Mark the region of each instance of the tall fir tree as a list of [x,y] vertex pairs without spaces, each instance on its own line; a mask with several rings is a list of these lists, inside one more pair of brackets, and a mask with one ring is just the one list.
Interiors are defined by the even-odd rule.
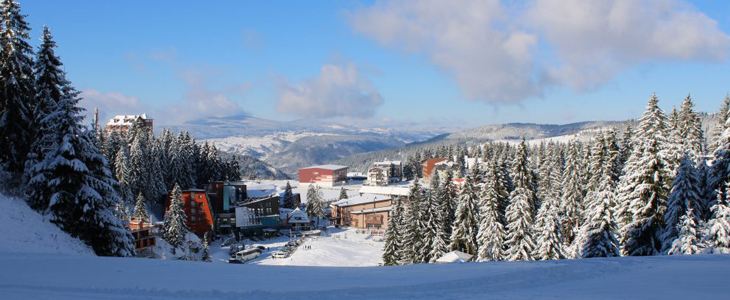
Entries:
[[699,253],[702,249],[701,244],[701,237],[692,207],[691,206],[686,209],[686,213],[681,217],[680,221],[675,228],[678,232],[678,236],[673,242],[667,254],[672,255],[690,255]]
[[479,225],[478,216],[478,198],[475,183],[474,174],[470,172],[465,179],[460,191],[458,203],[455,215],[456,216],[452,227],[453,229],[450,239],[451,241],[449,249],[456,250],[472,255],[476,255],[478,250],[476,240],[476,236],[478,232]]
[[0,166],[5,165],[5,171],[15,174],[18,180],[25,169],[25,162],[35,135],[33,131],[36,127],[34,123],[33,113],[36,108],[33,69],[33,49],[28,42],[30,29],[24,15],[20,11],[20,4],[12,0],[3,0],[0,4],[0,156]]
[[500,203],[504,196],[500,181],[497,175],[497,168],[496,161],[492,160],[487,167],[487,176],[485,184],[480,194],[480,204],[479,227],[477,235],[477,242],[478,250],[477,261],[500,261],[506,259],[506,254],[504,245],[506,234],[505,229],[500,216]]
[[294,209],[296,205],[291,185],[290,185],[289,181],[287,181],[283,197],[283,207],[287,208]]
[[[663,251],[667,251],[673,247],[673,243],[680,233],[679,230],[682,216],[686,214],[686,212],[690,207],[697,208],[703,206],[699,191],[699,181],[694,167],[694,163],[688,155],[681,159],[677,175],[673,181],[670,194],[667,203],[667,211],[664,217],[665,227],[662,235]],[[702,219],[703,213],[697,209],[693,209],[693,223]]]
[[599,189],[603,190],[600,204],[589,213],[591,217],[585,227],[583,242],[581,246],[580,256],[584,258],[599,257],[614,257],[620,255],[619,244],[616,235],[618,230],[612,214],[612,190],[602,189],[608,185],[608,178],[604,177],[603,183]]
[[562,200],[560,205],[563,236],[566,246],[571,245],[582,224],[583,216],[583,191],[581,183],[581,166],[578,155],[577,143],[573,142],[568,145],[565,166],[562,176],[562,182],[560,185],[562,188]]
[[[712,216],[707,224],[708,231],[704,239],[707,245],[712,253],[719,253],[726,254],[730,253],[730,207],[727,200],[719,191],[717,194],[718,198],[715,202],[711,209]],[[730,181],[724,183],[726,187],[730,186]]]
[[661,238],[667,199],[671,182],[670,156],[666,151],[666,139],[665,134],[666,126],[665,115],[658,106],[658,99],[655,94],[648,101],[646,110],[640,119],[637,134],[636,147],[628,161],[622,186],[619,190],[622,203],[628,203],[628,213],[631,217],[621,230],[622,254],[634,256],[654,255],[659,253],[662,247]]
[[531,230],[533,225],[534,206],[531,203],[535,196],[532,188],[531,173],[529,166],[527,145],[524,139],[518,147],[515,162],[513,179],[515,188],[510,195],[510,203],[507,209],[506,215],[507,221],[506,225],[507,229],[508,260],[512,261],[527,260],[534,260],[532,255],[535,245]]
[[402,261],[407,264],[420,263],[419,254],[423,245],[422,234],[422,228],[419,228],[420,211],[423,200],[423,192],[419,183],[420,179],[415,178],[409,189],[408,202],[408,206],[404,213],[403,222],[403,232],[401,233],[404,237],[402,256]]
[[133,217],[139,221],[146,222],[150,221],[150,219],[147,208],[146,201],[142,193],[139,193],[136,200],[133,213]]
[[382,256],[384,265],[389,266],[398,265],[400,261],[400,257],[399,253],[401,245],[400,244],[401,234],[399,229],[400,225],[399,222],[400,214],[403,210],[399,199],[394,199],[394,203],[392,211],[388,216],[388,227],[386,228],[384,240],[383,256]]
[[184,245],[188,231],[186,223],[187,218],[183,209],[182,192],[180,186],[176,184],[173,188],[169,207],[165,215],[163,225],[163,237],[173,248],[173,253],[176,254],[178,248]]

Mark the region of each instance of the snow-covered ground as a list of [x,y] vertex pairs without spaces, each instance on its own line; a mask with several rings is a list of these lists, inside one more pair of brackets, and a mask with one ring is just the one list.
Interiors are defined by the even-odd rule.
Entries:
[[[93,255],[93,251],[83,243],[73,238],[50,222],[43,216],[31,209],[23,200],[12,197],[8,197],[0,194],[0,238],[0,253],[33,253],[56,254],[76,254]],[[0,265],[0,271],[4,268]]]
[[730,272],[730,255],[702,255],[678,257],[640,257],[530,262],[468,263],[464,264],[350,268],[344,267],[288,267],[247,264],[239,265],[181,261],[123,258],[106,258],[89,256],[36,254],[5,254],[0,257],[0,298],[7,300],[22,299],[369,299],[718,299],[727,298],[727,276]]

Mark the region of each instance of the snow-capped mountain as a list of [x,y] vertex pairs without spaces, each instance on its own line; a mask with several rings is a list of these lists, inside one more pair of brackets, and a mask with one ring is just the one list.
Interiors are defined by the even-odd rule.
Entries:
[[359,153],[399,148],[414,142],[425,141],[444,132],[442,131],[410,130],[391,128],[364,128],[314,120],[300,120],[288,122],[269,120],[242,115],[227,117],[212,117],[191,121],[181,125],[165,126],[175,131],[187,130],[197,139],[213,143],[222,151],[250,156],[261,160],[290,175],[294,175],[298,168],[310,165],[320,164]]

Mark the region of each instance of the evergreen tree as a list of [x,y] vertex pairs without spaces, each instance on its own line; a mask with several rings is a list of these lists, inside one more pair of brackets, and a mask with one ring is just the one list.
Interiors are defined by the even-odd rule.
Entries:
[[507,229],[508,260],[512,261],[525,260],[533,260],[532,253],[535,246],[531,231],[533,223],[533,216],[534,212],[531,203],[534,196],[534,191],[532,190],[531,171],[528,166],[529,165],[527,148],[524,137],[522,143],[518,146],[518,151],[516,156],[514,178],[515,189],[510,193],[510,203],[507,209],[506,215],[507,221],[506,225]]
[[[723,194],[718,192],[717,194],[719,198],[711,208],[712,216],[707,225],[708,229],[707,235],[705,236],[705,240],[712,253],[721,253],[725,254],[730,253],[730,208],[726,199]],[[726,188],[730,185],[730,181],[725,183]]]
[[423,200],[423,193],[419,183],[419,178],[416,178],[410,188],[408,198],[408,206],[404,213],[403,222],[403,231],[404,239],[402,257],[403,263],[409,264],[418,263],[420,262],[419,256],[420,250],[423,246],[422,231],[419,227],[420,210]]
[[564,258],[563,247],[562,230],[559,217],[559,206],[557,197],[549,194],[540,208],[537,215],[534,230],[536,237],[536,246],[533,253],[534,259],[547,260],[554,260]]
[[686,213],[682,216],[679,224],[677,224],[676,229],[679,233],[677,238],[673,242],[671,247],[668,251],[668,255],[690,255],[699,253],[701,250],[700,242],[701,238],[699,234],[692,207],[691,206],[686,209]]
[[203,239],[203,249],[202,256],[201,260],[205,262],[212,262],[212,258],[210,255],[208,239],[206,234]]
[[286,208],[294,209],[295,207],[295,201],[291,186],[288,180],[287,182],[283,197],[283,206]]
[[487,168],[487,180],[480,194],[480,221],[477,236],[478,253],[477,257],[477,261],[498,261],[506,259],[506,253],[504,247],[504,243],[506,234],[504,226],[501,221],[500,210],[500,204],[504,195],[502,191],[501,183],[497,175],[497,168],[496,161],[492,161]]
[[666,203],[672,178],[671,174],[669,156],[665,151],[665,131],[666,127],[665,116],[659,107],[656,95],[652,95],[647,105],[646,110],[639,121],[639,125],[636,148],[627,162],[627,168],[620,192],[624,199],[623,203],[629,203],[630,220],[622,229],[622,254],[635,256],[648,255],[654,255],[662,251],[661,235],[664,224],[664,215],[666,211]]
[[459,199],[455,215],[455,220],[452,226],[453,230],[450,240],[451,240],[450,249],[460,251],[472,255],[476,255],[478,250],[476,239],[479,226],[478,216],[479,211],[477,206],[478,200],[473,174],[468,174],[464,181],[464,185],[460,188]]
[[348,197],[347,192],[343,186],[340,190],[340,194],[339,195],[338,200],[348,199]]
[[[692,159],[696,161],[700,156],[704,155],[705,149],[705,140],[699,115],[693,110],[694,104],[690,95],[687,95],[683,102],[678,114],[677,133],[679,148],[679,154],[688,153]],[[681,157],[677,157],[679,160]]]
[[176,184],[173,189],[169,208],[165,215],[163,225],[163,237],[173,248],[173,253],[176,253],[178,247],[182,246],[184,244],[188,230],[185,222],[187,218],[183,209],[182,194],[180,186]]
[[403,208],[397,209],[395,208],[401,205],[399,200],[394,200],[394,207],[388,218],[388,226],[386,229],[384,238],[385,242],[382,258],[385,266],[389,266],[398,265],[400,260],[399,253],[399,239],[401,238],[399,228],[398,220],[400,212]]
[[728,117],[730,117],[730,94],[727,93],[721,106],[716,114],[716,118],[717,122],[714,128],[713,134],[714,142],[714,147],[715,149],[722,146],[724,143],[723,139],[720,138],[721,134],[729,127],[726,125]]
[[307,197],[306,210],[310,220],[316,217],[320,217],[322,214],[323,205],[322,204],[322,193],[319,188],[316,184],[310,184],[307,191]]
[[130,161],[129,163],[130,156],[125,144],[120,149],[116,156],[115,171],[115,176],[119,183],[118,192],[120,197],[125,205],[131,204],[133,196],[131,188],[129,182],[131,174],[130,173]]
[[[680,232],[681,218],[690,207],[701,207],[702,205],[698,190],[699,184],[694,165],[689,156],[685,156],[681,161],[677,174],[672,184],[671,192],[667,202],[667,212],[664,216],[664,220],[666,225],[662,236],[663,244],[663,250],[668,250],[672,247]],[[702,220],[702,213],[695,209],[693,209],[692,223],[695,220]]]
[[562,199],[560,208],[562,219],[561,218],[564,240],[566,245],[570,245],[573,241],[581,225],[583,209],[582,205],[583,195],[581,180],[581,167],[577,151],[577,144],[573,142],[568,146],[565,167],[563,171],[562,182],[560,185],[562,188]]
[[[619,243],[616,238],[617,228],[616,224],[613,219],[611,211],[612,204],[611,197],[612,193],[611,190],[603,190],[601,203],[590,213],[591,217],[589,222],[587,223],[582,246],[581,256],[584,258],[599,257],[612,257],[621,255],[618,247]],[[607,185],[605,182],[607,180],[604,176],[604,182],[601,188]]]
[[134,207],[133,216],[136,219],[143,222],[147,222],[150,218],[148,212],[146,204],[146,201],[142,193],[139,193]]
[[[10,0],[5,0],[0,3],[0,156],[0,165],[5,165],[5,171],[18,174],[22,173],[25,168],[25,162],[34,137],[34,121],[32,113],[36,110],[33,69],[33,50],[28,42],[30,29],[24,15],[20,13],[20,6],[17,2]],[[45,45],[50,48],[54,45]],[[40,88],[49,88],[44,85]]]

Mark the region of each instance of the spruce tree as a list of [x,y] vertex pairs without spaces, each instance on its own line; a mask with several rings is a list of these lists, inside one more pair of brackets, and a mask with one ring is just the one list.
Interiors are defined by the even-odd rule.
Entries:
[[477,235],[477,242],[478,250],[477,261],[500,261],[506,259],[506,254],[504,246],[506,232],[500,216],[500,204],[501,200],[504,196],[500,188],[501,183],[497,175],[497,169],[496,161],[492,161],[487,168],[487,177],[486,182],[480,194],[480,216],[479,227]]
[[562,231],[559,216],[559,206],[557,197],[553,195],[548,195],[539,210],[536,219],[534,230],[536,237],[536,246],[533,252],[533,258],[543,260],[554,260],[564,258]]
[[[689,156],[685,156],[681,161],[677,174],[672,184],[671,192],[667,202],[667,213],[664,215],[665,229],[662,236],[663,250],[668,251],[673,245],[679,234],[679,230],[682,217],[690,207],[695,208],[703,206],[698,190],[699,184],[694,165]],[[703,214],[696,209],[693,209],[692,223],[702,219]]]
[[388,226],[386,229],[384,238],[385,242],[383,250],[383,259],[384,265],[388,266],[399,265],[399,239],[401,238],[399,230],[399,226],[398,221],[400,209],[395,208],[401,205],[399,200],[393,200],[394,204],[391,212],[388,216]]
[[421,210],[421,206],[423,201],[423,192],[419,183],[419,178],[415,178],[410,188],[408,198],[408,205],[403,218],[403,228],[404,242],[403,246],[402,259],[404,263],[409,264],[418,263],[422,261],[420,255],[423,242],[422,228],[419,227]]
[[581,165],[578,157],[577,148],[577,144],[574,142],[569,144],[567,151],[565,166],[562,177],[563,181],[560,185],[562,188],[562,200],[560,206],[562,227],[563,231],[563,237],[566,245],[570,245],[573,241],[582,224],[583,216],[583,208],[582,204],[583,198],[583,192],[581,182]]
[[146,201],[142,193],[139,193],[134,207],[133,216],[136,219],[143,222],[146,222],[150,220],[150,218],[147,210]]
[[322,214],[321,210],[323,209],[322,204],[322,193],[319,188],[316,184],[310,184],[307,191],[307,198],[306,209],[308,216],[311,221],[315,217],[320,217]]
[[119,151],[116,156],[115,171],[114,173],[116,178],[119,183],[118,192],[121,199],[124,204],[128,205],[132,203],[133,196],[131,187],[129,181],[131,176],[132,176],[130,167],[129,154],[126,145],[122,145]]
[[339,195],[338,200],[348,199],[348,197],[347,192],[343,186],[340,190],[340,194]]
[[476,255],[478,250],[476,240],[476,236],[478,232],[479,225],[478,216],[479,211],[477,205],[479,200],[476,191],[474,175],[470,173],[464,180],[464,184],[461,188],[459,195],[459,199],[455,215],[455,220],[452,227],[453,231],[450,238],[451,242],[450,247],[451,250],[457,250],[472,255]]
[[508,248],[507,253],[509,261],[528,260],[534,260],[532,255],[535,245],[531,231],[533,223],[534,208],[531,204],[535,196],[532,189],[531,172],[529,168],[528,153],[526,143],[523,137],[522,143],[518,146],[515,163],[514,182],[515,188],[510,195],[510,203],[507,209],[506,215],[507,221],[507,242]]
[[173,189],[169,207],[165,215],[163,225],[163,237],[173,248],[173,253],[175,254],[178,248],[184,244],[188,230],[186,224],[186,220],[187,218],[183,209],[182,192],[180,186],[176,184]]
[[287,182],[283,197],[283,206],[286,208],[294,209],[295,207],[295,201],[291,186],[288,180]]
[[653,94],[647,105],[646,110],[639,121],[636,148],[627,163],[627,171],[620,191],[625,203],[629,204],[630,221],[622,228],[622,254],[634,256],[654,255],[660,252],[662,247],[661,238],[667,199],[671,182],[670,158],[665,149],[666,139],[665,135],[666,123],[664,114],[658,106],[658,98]]
[[686,209],[686,213],[681,218],[680,223],[677,224],[676,229],[679,232],[677,237],[673,242],[671,247],[668,251],[668,255],[690,255],[699,253],[701,251],[701,247],[700,243],[701,239],[695,219],[695,215],[691,206]]
[[33,61],[33,50],[28,42],[30,29],[24,15],[20,11],[20,4],[11,0],[5,0],[0,3],[0,156],[0,166],[4,164],[5,171],[16,174],[18,180],[25,167],[25,162],[34,137],[34,124],[33,113],[36,107],[34,86]]
[[[725,254],[730,253],[730,207],[727,200],[719,191],[717,194],[719,198],[711,208],[712,216],[707,224],[708,230],[707,234],[704,239],[707,245],[712,253],[721,253]],[[730,181],[725,183],[726,188],[730,185]]]
[[[590,221],[586,223],[581,252],[582,258],[601,257],[612,257],[621,255],[618,247],[619,243],[616,237],[617,229],[611,210],[612,206],[611,200],[612,190],[603,190],[600,205],[596,207],[590,214]],[[604,183],[601,184],[601,189],[608,184],[604,176]]]
[[206,234],[203,239],[203,247],[201,260],[205,262],[212,262],[212,258],[210,255],[208,239]]

